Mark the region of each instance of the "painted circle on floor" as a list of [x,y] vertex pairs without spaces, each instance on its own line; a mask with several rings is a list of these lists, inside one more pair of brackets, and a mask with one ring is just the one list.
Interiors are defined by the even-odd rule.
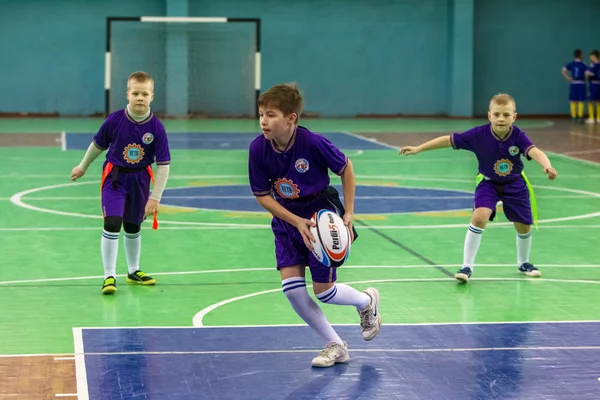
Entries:
[[[471,209],[473,204],[473,193],[464,191],[440,189],[391,186],[363,185],[357,185],[355,196],[355,213],[360,214],[387,214],[429,212]],[[195,186],[165,189],[161,203],[165,205],[179,207],[227,211],[264,212],[251,192],[248,185],[217,185],[213,186]],[[342,187],[334,185],[341,195]]]

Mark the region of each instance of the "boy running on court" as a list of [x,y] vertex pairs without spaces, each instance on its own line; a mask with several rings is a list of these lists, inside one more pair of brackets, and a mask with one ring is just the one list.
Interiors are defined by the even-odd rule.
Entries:
[[[338,335],[307,291],[305,277],[306,266],[310,268],[315,296],[323,303],[355,306],[360,316],[363,340],[373,340],[381,328],[381,316],[379,312],[379,292],[373,287],[361,292],[347,285],[336,283],[336,268],[327,268],[315,258],[310,250],[314,241],[309,229],[313,224],[310,220],[312,214],[321,209],[329,209],[337,212],[352,232],[354,241],[358,236],[352,225],[354,209],[355,178],[352,163],[341,151],[325,138],[297,124],[302,110],[303,98],[295,85],[283,84],[272,87],[259,97],[258,104],[262,134],[253,141],[249,148],[249,178],[251,189],[260,205],[272,214],[272,229],[274,236],[277,267],[281,276],[283,292],[295,311],[326,343],[326,347],[311,361],[314,367],[329,367],[349,360],[348,346]],[[330,186],[329,170],[341,177],[344,197],[343,206],[336,189]]]
[[[140,270],[141,234],[141,224],[147,216],[154,215],[154,228],[157,228],[156,216],[161,198],[168,178],[170,166],[170,151],[164,126],[150,110],[150,105],[154,97],[154,80],[145,72],[135,72],[129,77],[127,85],[128,106],[109,115],[95,136],[80,164],[72,169],[71,178],[74,182],[83,176],[90,165],[103,151],[108,150],[103,168],[101,188],[101,201],[104,220],[104,227],[101,240],[101,253],[104,270],[102,294],[111,294],[116,292],[116,268],[119,236],[122,226],[124,230],[124,245],[128,268],[127,282],[145,285],[154,285],[157,281]],[[151,166],[156,161],[157,165],[156,180]],[[155,182],[150,196],[150,181]]]
[[454,276],[459,281],[468,282],[474,268],[475,259],[480,245],[483,232],[488,222],[494,218],[498,201],[502,201],[505,215],[514,225],[516,230],[517,262],[518,271],[528,276],[537,277],[541,276],[541,272],[529,262],[531,243],[531,225],[537,221],[535,199],[531,186],[523,172],[523,163],[521,156],[538,163],[550,180],[554,180],[557,174],[546,154],[539,150],[522,130],[513,125],[517,115],[515,101],[509,94],[499,94],[491,98],[488,115],[489,123],[469,130],[463,133],[439,137],[416,147],[408,146],[401,148],[399,154],[412,155],[424,151],[449,147],[467,150],[475,153],[479,166],[472,219],[465,238],[463,268]]

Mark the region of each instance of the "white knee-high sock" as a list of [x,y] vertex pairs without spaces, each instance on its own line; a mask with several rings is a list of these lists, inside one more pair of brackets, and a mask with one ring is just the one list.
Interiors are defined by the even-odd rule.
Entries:
[[324,339],[326,343],[335,342],[342,344],[344,343],[327,320],[322,311],[315,301],[311,298],[307,292],[305,278],[299,277],[284,279],[282,285],[283,291],[293,308],[300,317],[314,330]]
[[532,231],[526,234],[517,234],[516,238],[517,254],[517,266],[521,267],[520,266],[525,263],[529,262],[529,259],[532,241]]
[[357,290],[345,284],[334,284],[334,286],[326,291],[316,295],[317,298],[324,303],[340,305],[354,305],[359,311],[365,309],[370,304],[371,298],[365,293]]
[[124,237],[124,245],[125,251],[128,267],[128,273],[131,274],[140,269],[139,266],[140,261],[141,245],[141,232],[133,233],[129,233],[125,232]]
[[104,269],[104,275],[105,279],[110,276],[115,277],[116,273],[116,267],[118,251],[118,246],[119,232],[110,232],[103,230],[101,241],[101,249],[102,261]]
[[473,271],[476,256],[480,246],[484,229],[475,226],[470,224],[465,238],[464,247],[463,263],[463,267],[469,267]]

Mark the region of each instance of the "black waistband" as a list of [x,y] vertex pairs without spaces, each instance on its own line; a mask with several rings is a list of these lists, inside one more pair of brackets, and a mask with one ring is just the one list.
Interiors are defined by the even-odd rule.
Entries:
[[118,173],[133,173],[145,171],[148,169],[144,168],[138,168],[124,167],[116,165],[113,165],[113,166],[112,170]]

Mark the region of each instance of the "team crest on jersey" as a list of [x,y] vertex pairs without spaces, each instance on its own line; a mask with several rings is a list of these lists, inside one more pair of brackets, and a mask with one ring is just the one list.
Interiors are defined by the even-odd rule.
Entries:
[[147,145],[151,144],[153,142],[154,138],[153,134],[148,132],[149,133],[145,133],[142,138],[143,143]]
[[299,158],[301,159],[296,160],[295,165],[296,170],[300,173],[304,173],[309,170],[309,161],[303,158]]
[[125,161],[130,164],[135,164],[139,163],[142,159],[145,153],[141,145],[135,143],[127,145],[123,152]]
[[513,164],[510,160],[506,159],[502,159],[497,161],[494,165],[494,170],[496,174],[503,177],[508,176],[511,172],[513,168]]
[[285,178],[278,178],[274,185],[275,189],[279,195],[283,198],[288,199],[295,199],[299,197],[300,190],[297,185],[290,180]]
[[513,156],[514,156],[518,155],[520,151],[518,147],[516,146],[511,146],[508,150],[510,155]]

